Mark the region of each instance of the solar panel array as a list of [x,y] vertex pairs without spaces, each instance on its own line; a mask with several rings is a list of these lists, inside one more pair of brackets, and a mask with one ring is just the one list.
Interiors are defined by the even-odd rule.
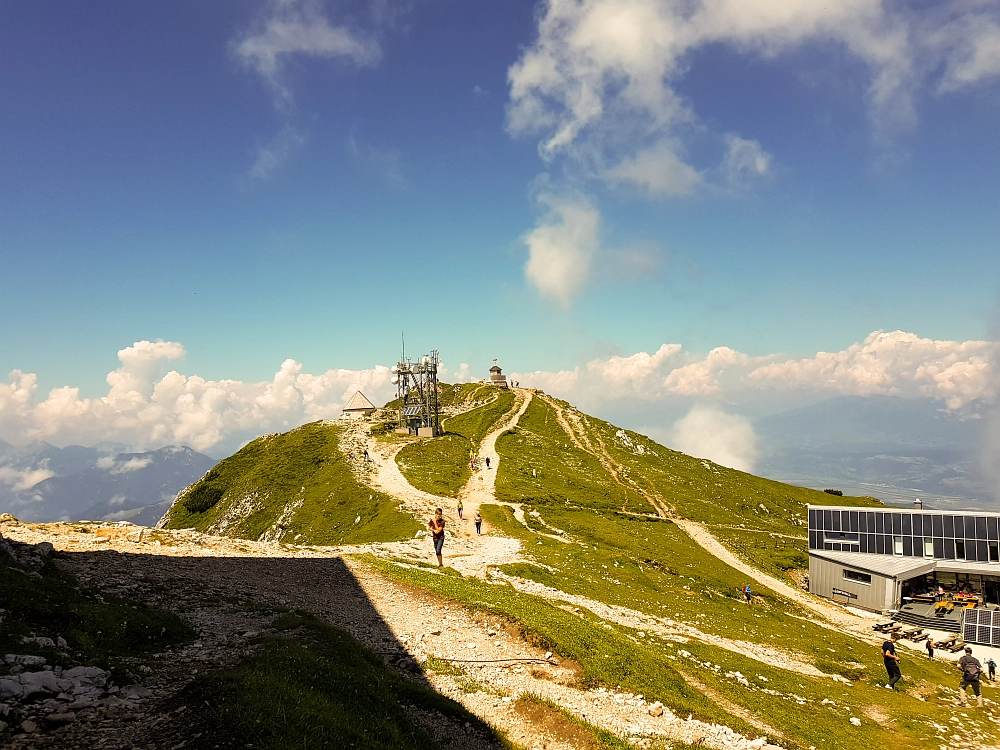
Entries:
[[1000,646],[1000,610],[975,609],[973,610],[963,610],[963,619],[962,630],[963,638],[966,642],[994,646]]

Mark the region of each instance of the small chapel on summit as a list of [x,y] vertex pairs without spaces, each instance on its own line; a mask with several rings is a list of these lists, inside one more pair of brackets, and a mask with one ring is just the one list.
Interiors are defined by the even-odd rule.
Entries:
[[342,410],[344,418],[349,419],[362,419],[368,417],[374,412],[376,408],[362,392],[357,390]]

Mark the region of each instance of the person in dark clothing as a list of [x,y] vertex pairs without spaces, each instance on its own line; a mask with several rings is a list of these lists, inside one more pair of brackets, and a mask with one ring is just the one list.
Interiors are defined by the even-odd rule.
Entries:
[[899,658],[896,653],[895,644],[898,639],[898,635],[894,632],[889,639],[882,644],[882,651],[885,667],[890,681],[884,686],[889,689],[894,689],[894,685],[902,678],[901,672],[899,666]]
[[934,659],[934,654],[935,644],[932,638],[928,637],[925,645],[929,660],[930,659]]
[[486,457],[485,458],[485,462],[487,470],[491,469],[490,468],[490,457],[488,456]]
[[968,646],[965,649],[965,655],[958,660],[958,667],[962,674],[962,680],[960,684],[959,691],[960,702],[964,706],[968,705],[966,688],[971,686],[978,702],[979,707],[983,707],[983,698],[981,692],[981,688],[980,679],[982,671],[982,666],[978,659],[972,656],[972,648]]
[[752,590],[750,584],[746,584],[743,589],[743,593],[747,604],[750,604],[752,599]]
[[986,665],[988,669],[988,674],[990,682],[995,682],[996,671],[997,663],[992,657],[986,661]]
[[445,538],[445,527],[446,523],[443,517],[443,512],[441,508],[436,508],[435,515],[428,523],[428,527],[432,534],[435,553],[439,563],[439,567],[443,567],[443,546]]
[[481,527],[483,519],[481,513],[477,511],[476,515],[475,515],[474,519],[476,530],[477,535],[481,535]]

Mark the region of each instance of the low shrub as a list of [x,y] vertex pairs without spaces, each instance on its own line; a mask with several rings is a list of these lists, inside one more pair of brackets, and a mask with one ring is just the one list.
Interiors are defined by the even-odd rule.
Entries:
[[224,494],[224,490],[217,486],[206,483],[201,483],[192,490],[184,500],[184,506],[190,513],[202,513],[208,510],[217,504],[222,498]]

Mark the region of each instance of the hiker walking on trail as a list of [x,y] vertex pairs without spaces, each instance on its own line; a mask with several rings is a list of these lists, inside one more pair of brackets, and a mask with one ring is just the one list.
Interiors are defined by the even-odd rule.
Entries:
[[925,645],[929,660],[930,659],[934,659],[934,654],[935,644],[932,637],[928,637]]
[[364,455],[363,453],[365,463],[368,463],[370,459],[368,450],[365,447],[364,451]]
[[898,635],[895,632],[890,635],[890,640],[885,641],[882,645],[882,653],[884,660],[884,664],[890,681],[884,686],[888,689],[894,689],[894,686],[902,677],[899,665],[899,658],[896,653],[895,645],[898,639]]
[[486,457],[485,458],[485,462],[487,470],[491,469],[490,468],[490,457],[488,456]]
[[443,546],[445,538],[445,527],[446,523],[443,517],[443,512],[441,508],[436,508],[435,515],[428,523],[428,527],[432,534],[435,553],[439,563],[439,567],[443,567]]
[[459,500],[458,503],[457,507],[458,515],[460,520],[463,520],[463,510],[464,508],[462,500]]
[[976,697],[979,707],[983,707],[980,679],[982,671],[982,666],[978,659],[972,656],[972,647],[966,646],[965,655],[958,660],[958,666],[962,674],[962,680],[959,687],[959,698],[962,706],[968,706],[968,702],[966,689],[971,686]]
[[477,511],[476,516],[475,514],[474,521],[477,535],[481,535],[481,527],[483,519],[481,513]]
[[750,604],[752,599],[752,591],[749,583],[744,586],[743,590],[742,590],[747,604]]
[[991,657],[987,660],[986,665],[988,669],[988,677],[991,682],[995,682],[997,662]]

